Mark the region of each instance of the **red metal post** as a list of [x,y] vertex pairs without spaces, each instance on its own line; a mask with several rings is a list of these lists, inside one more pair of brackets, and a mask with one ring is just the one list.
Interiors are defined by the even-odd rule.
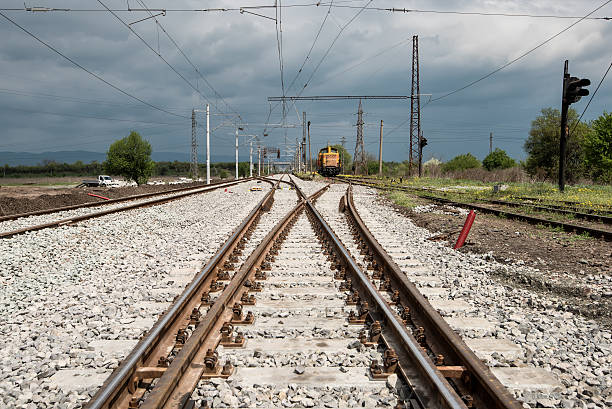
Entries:
[[467,217],[464,225],[456,243],[453,248],[454,249],[458,249],[462,247],[467,237],[472,225],[475,218],[475,212],[471,209]]

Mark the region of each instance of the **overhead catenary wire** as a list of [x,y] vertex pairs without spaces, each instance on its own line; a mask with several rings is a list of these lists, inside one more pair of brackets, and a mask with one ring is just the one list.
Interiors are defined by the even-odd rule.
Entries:
[[474,85],[490,77],[496,73],[513,64],[551,41],[576,25],[611,2],[612,0],[608,0],[587,14],[555,34],[512,60],[483,76],[463,86],[431,100],[431,103],[442,99],[448,97]]
[[368,0],[366,4],[362,7],[359,10],[340,30],[335,37],[328,48],[323,55],[311,73],[308,79],[302,88],[298,95],[299,97],[306,88],[333,47],[341,35],[348,26],[355,20],[356,20],[366,7],[371,4],[373,0]]
[[313,41],[313,42],[305,58],[288,88],[288,91],[290,91],[295,82],[301,73],[311,54],[316,44],[326,22],[331,12],[331,8],[333,4],[333,0],[330,3],[329,7]]
[[[184,58],[192,67],[199,76],[213,92],[217,97],[223,101],[229,110],[235,113],[240,120],[241,118],[240,114],[227,103],[216,89],[212,85],[193,62],[186,54],[157,18],[149,11],[150,16],[154,19],[157,27],[159,27],[180,53]],[[144,2],[144,0],[137,0],[145,9],[149,10],[149,9]],[[222,111],[218,106],[211,101],[206,97],[205,98],[206,100],[217,108],[217,110]]]
[[[497,17],[537,18],[554,19],[569,19],[580,18],[580,16],[545,14],[521,13],[468,11],[424,9],[414,9],[402,7],[366,7],[365,10],[409,14],[442,14],[468,16]],[[254,5],[250,6],[207,8],[150,8],[149,11],[160,12],[193,12],[197,13],[218,12],[240,12],[243,10],[266,9],[274,8],[274,5]],[[101,9],[79,8],[31,7],[25,7],[21,8],[0,8],[0,11],[25,12],[99,12]],[[329,3],[323,2],[300,3],[294,4],[286,4],[280,7],[285,8],[325,7],[333,3],[333,8],[338,8],[357,9],[362,6],[345,5],[339,3],[354,3],[354,0],[348,1],[342,1],[336,0]],[[111,10],[117,12],[145,12],[145,9],[131,8],[116,8]],[[604,20],[611,21],[612,17],[602,16],[596,17],[588,17],[589,20]]]
[[64,54],[51,45],[40,38],[0,11],[0,16],[2,17],[11,23],[43,45],[63,58],[75,66],[123,94],[149,107],[173,116],[189,119],[187,116],[175,113],[155,105],[144,100],[128,92],[106,80],[104,78],[88,69],[70,57]]
[[208,101],[208,97],[200,92],[200,90],[195,86],[182,74],[171,64],[158,52],[140,35],[115,12],[108,8],[105,3],[100,0],[96,0],[108,11],[125,27],[129,30],[148,48],[164,62],[171,70],[201,96]]

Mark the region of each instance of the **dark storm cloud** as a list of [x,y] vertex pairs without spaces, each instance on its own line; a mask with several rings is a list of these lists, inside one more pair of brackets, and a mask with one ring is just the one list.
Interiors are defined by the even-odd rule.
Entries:
[[[575,20],[515,18],[426,14],[392,14],[366,10],[343,32],[302,95],[361,94],[406,95],[410,93],[411,35],[420,35],[421,92],[438,97],[484,75],[571,24]],[[155,151],[189,151],[191,120],[173,117],[135,102],[77,69],[2,19],[0,25],[0,122],[2,126],[0,150],[37,152],[75,149],[105,151],[110,143],[136,129],[151,141]],[[612,25],[609,21],[584,21],[547,45],[489,79],[448,98],[429,103],[423,97],[423,129],[430,142],[427,155],[435,154],[447,158],[469,150],[482,157],[488,149],[488,133],[494,131],[496,144],[516,157],[523,157],[522,146],[531,122],[543,107],[559,105],[562,61],[569,57],[571,72],[598,81],[609,63]],[[265,98],[282,94],[274,21],[236,12],[214,13],[169,13],[159,20],[217,91],[249,124],[244,133],[261,135],[270,107]],[[203,109],[205,101],[109,13],[38,13],[10,12],[6,14],[103,78],[155,105],[189,117],[193,106]],[[343,135],[351,152],[354,146],[357,101],[288,103],[288,123],[297,127],[284,130],[270,126],[264,144],[273,147],[301,136],[301,111],[308,111],[314,151],[322,144],[339,141]],[[302,63],[327,12],[327,6],[283,9],[284,81],[287,88]],[[379,120],[385,120],[385,158],[397,160],[406,159],[408,126],[392,131],[409,117],[409,104],[404,101],[364,101],[366,149],[375,152]],[[575,15],[583,15],[600,4],[595,1],[569,2],[471,1],[451,2],[439,0],[402,3],[405,8]],[[207,86],[164,35],[156,30],[153,20],[134,24],[134,29],[213,103],[212,127],[219,126],[227,117],[218,114],[231,110]],[[343,25],[358,11],[354,9],[333,9],[310,58],[288,95],[298,94]],[[213,155],[232,155],[234,126],[225,126],[213,131]],[[603,86],[584,118],[593,119],[609,106],[612,91],[608,81]],[[97,2],[56,0],[45,3],[45,7],[101,8]],[[148,7],[202,8],[202,1],[170,2],[147,0]],[[404,44],[356,67],[352,66],[403,40]],[[146,16],[141,13],[118,13],[128,23]],[[236,1],[218,1],[206,7],[236,7]],[[397,7],[396,1],[374,1],[373,6]],[[279,107],[269,116],[272,124],[281,122]],[[104,1],[110,7],[125,8],[125,1]],[[23,7],[21,1],[4,1],[2,7]],[[83,99],[78,101],[39,95],[48,94]],[[598,15],[612,15],[612,7],[606,7]],[[260,4],[254,0],[244,0],[240,5]],[[262,14],[274,16],[274,10],[261,10]],[[204,124],[203,113],[198,113],[199,124]],[[586,103],[582,101],[575,107],[581,111]],[[38,95],[19,95],[5,90]],[[247,153],[246,146],[241,149],[241,158]]]

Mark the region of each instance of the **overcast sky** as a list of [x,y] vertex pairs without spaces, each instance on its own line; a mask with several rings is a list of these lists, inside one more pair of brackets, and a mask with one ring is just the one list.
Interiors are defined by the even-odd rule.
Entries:
[[[312,152],[329,142],[337,143],[345,136],[348,152],[354,151],[358,101],[302,102],[287,105],[286,129],[275,127],[283,121],[280,105],[267,103],[267,97],[282,95],[276,24],[273,20],[240,11],[169,11],[173,9],[229,8],[273,4],[273,0],[194,1],[142,0],[147,7],[170,9],[156,19],[201,73],[201,77],[152,19],[130,25],[152,47],[153,51],[97,1],[39,0],[25,5],[90,10],[42,12],[6,11],[2,13],[68,57],[120,89],[172,115],[136,101],[68,62],[0,16],[0,150],[37,152],[65,150],[106,151],[110,143],[135,129],[151,142],[155,151],[190,152],[192,108],[204,109],[207,99],[211,102],[212,155],[233,156],[235,111],[247,125],[241,135],[258,135],[264,145],[282,147],[286,138],[293,146],[302,133],[301,116],[304,110],[311,123]],[[585,19],[545,45],[496,74],[460,92],[428,103],[485,75],[546,40],[603,4],[604,0],[561,1],[557,0],[522,1],[466,0],[459,1],[337,0],[332,5],[281,8],[283,73],[286,95],[411,95],[412,35],[419,35],[420,88],[422,95],[422,130],[429,143],[424,154],[446,160],[469,151],[481,159],[489,152],[489,131],[494,133],[494,144],[519,160],[525,157],[523,145],[532,121],[543,107],[560,107],[563,61],[569,58],[571,75],[592,79],[591,93],[612,60],[612,20]],[[410,103],[405,100],[379,101],[363,101],[366,150],[377,155],[380,120],[384,120],[384,159],[406,160],[408,153]],[[612,73],[605,81],[583,118],[590,120],[612,109]],[[359,9],[364,6],[441,11],[573,16],[577,18],[544,18],[414,12],[407,13]],[[127,24],[149,16],[145,11],[126,11],[127,7],[142,8],[138,0],[102,0]],[[199,149],[203,154],[205,115],[197,112]],[[2,0],[2,8],[23,8],[23,0]],[[608,3],[591,17],[612,16],[612,3]],[[248,11],[274,18],[275,8],[250,9]],[[301,73],[290,87],[322,26],[321,32]],[[313,3],[309,0],[284,0],[282,6]],[[589,97],[572,106],[582,113]],[[244,145],[239,153],[246,160],[248,151]],[[158,51],[182,78],[157,55]],[[263,134],[271,106],[268,130]],[[240,136],[242,146],[248,137]]]

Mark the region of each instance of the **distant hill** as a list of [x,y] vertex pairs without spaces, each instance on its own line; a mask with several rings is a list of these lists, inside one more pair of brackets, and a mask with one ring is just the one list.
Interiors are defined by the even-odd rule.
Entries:
[[[16,166],[20,165],[31,166],[41,164],[45,161],[54,161],[60,163],[73,163],[80,160],[84,163],[89,163],[94,161],[103,162],[106,158],[106,153],[87,151],[63,151],[36,153],[22,152],[14,152],[0,151],[0,166],[7,164],[10,166]],[[186,162],[190,160],[190,156],[188,152],[183,153],[175,152],[157,152],[153,151],[152,156],[153,161],[177,161]],[[211,162],[232,162],[236,159],[231,155],[211,155]],[[199,155],[199,163],[205,162],[205,156]],[[248,158],[240,157],[241,162]],[[256,155],[253,159],[256,160]]]

